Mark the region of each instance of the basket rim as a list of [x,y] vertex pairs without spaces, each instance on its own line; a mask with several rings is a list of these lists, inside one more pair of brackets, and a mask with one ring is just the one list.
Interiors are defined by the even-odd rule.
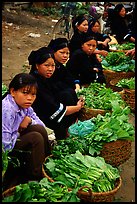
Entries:
[[136,73],[133,71],[124,72],[122,71],[114,71],[109,69],[105,69],[104,67],[103,72],[110,73],[121,73],[125,74],[130,73]]
[[[49,178],[47,179],[51,182],[55,182],[51,177],[47,175],[47,172],[46,174],[43,164],[42,166],[42,172],[44,177]],[[45,159],[45,161],[50,157],[54,156],[51,154],[52,155],[48,155]]]
[[[118,180],[119,183],[118,184],[113,190],[110,191],[106,191],[106,192],[94,192],[92,191],[92,197],[95,197],[95,196],[105,196],[110,194],[115,194],[117,191],[121,187],[122,184],[122,179],[121,176],[119,178],[116,179],[116,182]],[[78,193],[80,193],[80,191],[78,190]],[[86,193],[85,191],[84,193]],[[92,190],[92,189],[91,190]]]
[[6,197],[8,193],[9,193],[13,192],[16,188],[16,186],[12,186],[14,187],[11,187],[6,190],[2,193],[2,198]]

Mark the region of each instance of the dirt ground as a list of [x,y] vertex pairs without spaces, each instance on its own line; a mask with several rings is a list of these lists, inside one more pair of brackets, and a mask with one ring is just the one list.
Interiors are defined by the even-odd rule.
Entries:
[[[20,72],[28,72],[29,70],[28,62],[27,58],[31,51],[39,48],[48,44],[52,38],[51,31],[52,33],[52,26],[56,23],[52,22],[53,17],[49,17],[35,16],[25,11],[15,10],[7,10],[5,9],[2,13],[2,80],[7,86],[13,76]],[[136,143],[132,142],[132,154],[129,160],[123,164],[118,167],[121,171],[122,182],[122,186],[116,194],[114,202],[135,202],[135,144]],[[133,113],[131,113],[129,122],[135,124],[135,118]],[[40,34],[40,37],[29,37],[33,34]]]

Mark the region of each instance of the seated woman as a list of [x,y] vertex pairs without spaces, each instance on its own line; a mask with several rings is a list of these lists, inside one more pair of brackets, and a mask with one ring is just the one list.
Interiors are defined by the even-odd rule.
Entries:
[[[70,53],[69,48],[68,40],[65,38],[57,38],[54,40],[52,39],[49,44],[48,47],[52,50],[54,54],[54,58],[56,66],[55,73],[54,72],[54,77],[56,77],[59,84],[59,81],[61,81],[66,84],[66,82],[69,89],[69,87],[76,90],[80,88],[79,85],[74,79],[71,73],[66,69],[65,65],[69,58]],[[69,91],[68,89],[67,91]]]
[[100,33],[100,22],[97,20],[93,19],[90,23],[89,21],[89,26],[88,33],[91,34],[91,35],[96,37],[98,45],[97,46],[98,49],[100,50],[104,50],[109,51],[109,44],[108,44],[111,40],[111,38],[106,34]]
[[73,75],[75,79],[75,80],[79,81],[80,86],[90,84],[90,83],[95,81],[95,80],[100,83],[106,83],[105,77],[104,77],[101,64],[98,60],[95,53],[94,52],[97,46],[97,40],[93,36],[86,34],[82,41],[81,45],[81,49],[76,50],[73,54],[69,60],[67,64],[67,67]]
[[[68,85],[68,84],[64,82],[54,75],[55,73],[56,75],[55,68],[56,70],[55,65],[54,57],[52,52],[49,48],[45,47],[43,47],[35,51],[32,51],[28,57],[29,63],[32,67],[30,73],[31,74],[36,78],[38,85],[38,90],[36,99],[33,105],[33,107],[35,111],[39,117],[46,125],[48,127],[54,130],[55,136],[57,140],[66,138],[67,136],[67,130],[69,126],[77,120],[79,110],[84,106],[83,101],[79,100],[78,99],[75,90]],[[65,90],[69,89],[69,91]]]
[[127,42],[134,42],[135,44],[135,39],[134,35],[130,29],[129,28],[129,27],[126,22],[126,10],[123,4],[120,3],[116,5],[113,12],[113,16],[112,14],[110,25],[111,25],[112,33],[116,35],[115,37],[119,44],[121,44]]
[[69,43],[70,55],[71,56],[75,50],[79,49],[81,45],[81,41],[83,38],[83,37],[88,30],[88,19],[83,15],[79,15],[75,17],[74,18],[72,24],[74,34],[73,35],[71,38]]
[[[80,16],[76,16],[73,20],[72,24],[74,32],[74,33],[71,39],[70,40],[69,44],[70,54],[70,58],[73,55],[74,51],[81,48],[81,43],[85,35],[88,31],[89,25],[88,26],[88,21],[89,19],[84,15],[78,15]],[[101,50],[95,49],[94,53],[97,54],[98,59],[101,61],[101,57],[100,59],[99,54],[105,56],[108,54],[108,51],[105,50]]]

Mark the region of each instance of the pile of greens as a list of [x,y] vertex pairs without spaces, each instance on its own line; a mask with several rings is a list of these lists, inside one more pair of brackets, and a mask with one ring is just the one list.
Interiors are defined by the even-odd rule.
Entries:
[[82,94],[85,98],[85,102],[84,106],[88,108],[98,109],[107,110],[112,110],[112,107],[111,100],[116,100],[118,101],[120,106],[127,106],[121,97],[121,95],[117,92],[112,92],[114,91],[110,88],[108,88],[104,85],[106,84],[102,84],[94,82],[95,83],[91,83],[87,88],[83,88],[81,89],[77,92],[77,96],[80,97]]
[[107,70],[110,70],[120,72],[127,72],[131,71],[135,72],[135,60],[133,60],[131,56],[126,56],[124,52],[109,52],[107,56],[105,57],[102,56],[102,61],[101,63],[103,68]]
[[24,184],[21,184],[17,186],[13,195],[6,197],[1,201],[4,202],[80,202],[80,199],[77,197],[76,192],[77,194],[77,189],[71,190],[73,191],[68,191],[68,189],[66,185],[64,185],[64,182],[50,182],[46,179],[48,178],[43,178],[40,182],[34,181],[29,182]]
[[83,186],[87,186],[91,188],[93,192],[105,192],[113,190],[115,186],[116,179],[120,177],[118,169],[113,167],[109,164],[105,163],[105,162],[104,158],[97,156],[98,157],[94,157],[87,155],[83,155],[78,151],[75,152],[77,153],[64,156],[60,156],[62,157],[60,159],[56,159],[51,157],[47,159],[47,160],[44,164],[45,171],[49,173],[47,174],[52,177],[55,181],[60,181],[62,182],[70,188],[75,189],[75,188],[79,188]]
[[78,150],[83,154],[95,156],[100,154],[100,152],[102,149],[104,144],[109,143],[107,142],[115,141],[119,139],[128,140],[134,141],[134,136],[135,132],[134,128],[132,124],[128,122],[129,117],[128,116],[130,112],[129,106],[124,108],[120,107],[117,101],[112,101],[113,110],[112,113],[106,113],[105,116],[98,114],[97,117],[91,118],[91,120],[95,125],[94,131],[82,138],[78,136],[70,135],[67,139],[58,141],[57,145],[52,149],[52,154],[53,154],[55,158],[59,158],[63,155],[68,155],[74,153]]
[[129,79],[125,78],[126,79],[121,79],[121,80],[117,82],[116,86],[128,89],[135,89],[135,77],[133,77]]
[[2,85],[2,96],[7,92],[8,88],[3,82]]
[[129,50],[134,48],[135,47],[135,43],[129,42],[121,44],[114,44],[110,45],[110,49],[116,48],[116,50]]

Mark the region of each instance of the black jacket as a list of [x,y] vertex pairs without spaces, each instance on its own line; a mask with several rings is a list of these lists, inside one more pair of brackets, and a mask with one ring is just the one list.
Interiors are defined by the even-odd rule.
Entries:
[[[105,83],[105,78],[104,78],[102,70],[102,66],[100,62],[97,59],[95,54],[89,55],[88,55],[81,49],[79,49],[75,51],[69,60],[67,64],[67,69],[69,69],[73,76],[74,76],[75,80],[79,80],[80,84],[80,85],[89,84],[95,80],[97,76],[98,78],[97,82],[103,83]],[[98,68],[99,72],[99,74],[96,74],[96,71],[93,70],[93,68]],[[100,77],[103,77],[103,82],[102,82],[102,78],[100,82]]]
[[[53,77],[49,78],[45,78],[39,75],[37,71],[32,72],[34,73],[30,73],[36,78],[38,85],[38,89],[36,98],[32,106],[34,110],[39,117],[45,124],[48,127],[54,130],[55,132],[55,136],[59,138],[60,137],[64,137],[65,131],[65,129],[69,127],[76,119],[76,114],[68,115],[70,116],[65,116],[66,110],[66,106],[72,105],[76,105],[78,100],[77,96],[74,89],[68,84],[58,78],[59,74],[58,71],[53,73]],[[56,135],[56,131],[59,132],[59,135]],[[60,73],[63,74],[63,73],[64,72]]]

